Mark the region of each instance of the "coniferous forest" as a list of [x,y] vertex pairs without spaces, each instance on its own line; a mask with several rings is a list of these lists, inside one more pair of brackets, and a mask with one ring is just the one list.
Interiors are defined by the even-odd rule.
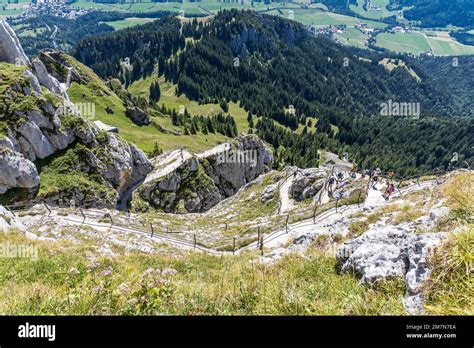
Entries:
[[[454,153],[459,153],[459,165],[473,164],[474,128],[474,109],[467,107],[470,97],[465,95],[461,97],[439,79],[432,76],[421,62],[406,58],[407,65],[420,79],[415,78],[408,69],[400,68],[389,70],[379,63],[385,58],[401,58],[394,54],[386,53],[382,54],[340,46],[322,37],[313,37],[301,24],[281,18],[252,12],[222,11],[207,24],[194,20],[182,25],[176,18],[167,17],[155,22],[122,31],[85,39],[77,45],[74,55],[104,78],[120,76],[121,61],[128,56],[134,69],[128,72],[130,81],[157,74],[176,84],[177,92],[201,103],[220,103],[223,108],[231,101],[238,103],[254,117],[255,132],[276,149],[280,165],[314,166],[317,161],[316,149],[327,149],[336,153],[349,152],[359,165],[366,168],[378,166],[384,170],[394,170],[403,175],[449,168]],[[381,103],[420,103],[421,118],[380,116]],[[308,122],[308,118],[316,119],[315,131],[300,133],[294,131]],[[155,85],[153,92],[154,100],[159,92]]]

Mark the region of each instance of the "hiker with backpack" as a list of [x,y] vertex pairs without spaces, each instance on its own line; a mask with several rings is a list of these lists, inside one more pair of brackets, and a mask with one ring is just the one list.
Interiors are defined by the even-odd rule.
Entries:
[[333,192],[332,187],[333,185],[336,181],[335,177],[331,175],[328,181],[328,193],[331,197],[332,195],[332,190]]
[[377,175],[376,171],[372,171],[371,175],[372,183],[373,181],[372,188],[375,190],[377,190],[376,186],[378,179],[378,173]]
[[384,197],[387,200],[389,200],[390,196],[395,190],[394,184],[393,183],[389,183],[385,192]]

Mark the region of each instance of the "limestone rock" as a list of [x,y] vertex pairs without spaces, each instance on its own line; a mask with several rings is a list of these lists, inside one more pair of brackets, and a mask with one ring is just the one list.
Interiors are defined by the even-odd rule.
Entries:
[[57,79],[51,76],[48,72],[45,66],[42,61],[36,58],[32,60],[33,71],[39,82],[43,86],[53,93],[60,95],[67,100],[70,100],[66,92]]
[[265,202],[264,203],[274,198],[278,191],[278,183],[273,184],[269,185],[262,191],[261,198],[260,197],[261,202]]
[[4,207],[0,205],[0,232],[5,233],[6,233],[11,229],[25,230],[25,226],[9,211]]
[[4,19],[0,19],[0,61],[6,62],[11,64],[22,65],[29,65],[30,61],[24,52],[18,39],[16,35],[9,25]]
[[429,274],[426,260],[435,247],[448,235],[444,233],[432,233],[416,234],[405,226],[389,226],[381,222],[372,225],[368,232],[357,238],[347,241],[337,249],[336,254],[337,265],[342,272],[354,273],[365,283],[372,285],[381,280],[396,277],[401,277],[405,279],[407,286],[407,297],[404,302],[408,312],[414,314],[421,314],[422,304],[421,286]]
[[300,201],[310,197],[314,197],[323,187],[327,177],[329,173],[326,170],[317,168],[310,168],[302,170],[298,170],[292,184],[290,188],[290,194],[293,199]]
[[148,113],[147,113],[140,108],[135,106],[130,106],[126,108],[126,116],[132,120],[135,124],[142,125],[147,125],[150,123],[150,119]]
[[0,194],[5,193],[8,189],[17,187],[20,188],[33,188],[39,185],[40,179],[36,168],[34,164],[22,155],[11,150],[5,147],[0,147]]
[[178,151],[160,156],[157,160],[155,173],[149,175],[155,179],[146,181],[137,191],[142,199],[167,212],[177,212],[179,202],[183,199],[185,209],[189,212],[201,212],[206,211],[224,199],[233,195],[241,188],[254,180],[260,175],[271,168],[273,157],[271,152],[256,135],[238,136],[232,144],[228,143],[219,145],[214,148],[195,156],[187,152]]

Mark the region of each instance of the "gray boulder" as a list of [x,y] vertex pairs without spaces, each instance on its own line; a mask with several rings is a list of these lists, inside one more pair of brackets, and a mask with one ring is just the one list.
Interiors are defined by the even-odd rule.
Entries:
[[4,193],[11,188],[25,188],[29,189],[39,186],[40,179],[36,168],[34,164],[22,155],[5,147],[0,147],[0,194]]
[[27,143],[24,143],[26,147],[22,150],[26,151],[33,150],[33,154],[35,158],[43,159],[53,154],[56,149],[51,144],[47,138],[35,122],[26,121],[19,126],[17,130],[23,137]]
[[307,198],[314,197],[323,187],[325,182],[328,175],[328,171],[323,169],[315,168],[310,168],[302,170],[298,170],[292,184],[290,188],[290,194],[292,198],[298,201],[301,201]]
[[278,183],[276,183],[274,184],[268,185],[263,191],[260,198],[261,202],[265,203],[265,202],[269,201],[274,198],[278,191]]
[[353,273],[366,284],[373,285],[382,280],[398,277],[404,278],[406,282],[406,297],[404,302],[407,312],[411,314],[422,314],[422,299],[421,288],[423,283],[427,278],[430,272],[426,260],[433,250],[448,235],[444,233],[431,233],[417,234],[413,232],[406,226],[389,226],[382,222],[371,226],[368,232],[359,237],[345,242],[336,251],[336,260],[338,268],[341,272]]
[[135,106],[128,106],[126,109],[126,116],[132,120],[135,124],[142,125],[146,125],[150,124],[150,119],[148,113],[144,111],[140,108]]
[[33,89],[37,94],[41,94],[41,87],[39,82],[37,78],[29,69],[25,70],[23,74],[30,80],[30,83]]
[[11,229],[25,230],[25,226],[9,211],[4,207],[0,205],[0,232],[5,233],[6,233]]

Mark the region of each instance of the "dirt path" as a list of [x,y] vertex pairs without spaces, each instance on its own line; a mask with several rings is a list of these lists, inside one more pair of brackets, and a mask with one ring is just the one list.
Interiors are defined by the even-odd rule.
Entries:
[[279,214],[282,214],[292,209],[294,206],[292,198],[290,196],[289,191],[294,181],[294,175],[292,175],[281,185],[280,190],[280,205]]
[[[70,224],[75,225],[84,225],[92,227],[98,230],[105,230],[110,229],[119,232],[128,232],[144,234],[148,235],[162,242],[182,249],[199,251],[218,256],[233,254],[230,252],[224,252],[198,245],[191,241],[170,236],[160,233],[155,233],[152,235],[150,231],[135,228],[119,226],[106,223],[99,222],[100,216],[106,214],[105,211],[96,214],[96,218],[88,216],[85,222],[82,216],[71,214],[64,216],[60,215],[58,210],[51,209],[51,216],[56,216]],[[269,248],[275,248],[283,246],[286,243],[306,233],[313,231],[315,227],[315,223],[325,222],[330,223],[334,220],[340,219],[350,215],[361,209],[357,204],[348,206],[344,206],[327,210],[316,216],[315,220],[311,219],[304,220],[290,225],[286,228],[279,229],[264,236],[264,247]],[[437,179],[416,184],[412,184],[395,192],[390,201],[396,200],[407,194],[430,187],[434,186],[438,184]],[[366,201],[363,207],[379,207],[388,203],[382,196],[380,189],[383,184],[379,183],[377,187],[379,190],[370,190]],[[235,254],[250,250],[257,250],[257,241],[246,246],[236,250]],[[327,192],[324,192],[322,202],[326,201]],[[25,217],[22,219],[31,219],[31,217]],[[285,203],[285,207],[289,207],[288,203]],[[287,184],[285,188],[290,188]],[[285,185],[282,185],[282,191]]]

